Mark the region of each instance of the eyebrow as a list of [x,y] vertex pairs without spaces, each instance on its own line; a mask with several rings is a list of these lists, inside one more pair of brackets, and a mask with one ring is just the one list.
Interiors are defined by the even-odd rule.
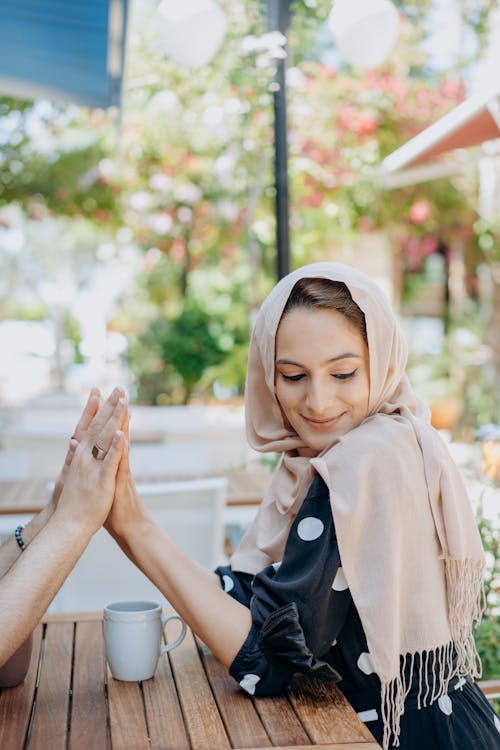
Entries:
[[[322,364],[329,364],[343,359],[350,358],[355,358],[362,359],[361,355],[349,352],[347,352],[338,355],[327,360]],[[304,368],[305,366],[302,364],[292,360],[283,358],[276,361],[276,364],[281,365],[293,365]]]

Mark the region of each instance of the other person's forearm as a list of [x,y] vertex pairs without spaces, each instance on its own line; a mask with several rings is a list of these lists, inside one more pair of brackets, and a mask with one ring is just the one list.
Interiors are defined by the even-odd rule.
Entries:
[[[16,559],[10,561],[10,567],[0,581],[0,664],[4,663],[29,636],[96,531],[100,528],[110,511],[116,487],[116,476],[124,446],[123,423],[128,420],[128,408],[120,389],[115,389],[99,411],[89,409],[88,417],[90,421],[79,442],[73,440],[73,457],[68,456],[60,478],[59,497],[54,493],[48,506],[25,532],[27,547],[24,552],[15,552]],[[95,444],[103,450],[104,456],[94,456]],[[8,563],[8,549],[3,561]]]
[[[51,501],[36,515],[26,525],[22,532],[22,538],[26,545],[29,545],[34,538],[45,525],[51,516],[55,508],[55,504]],[[0,579],[3,577],[22,553],[22,551],[13,534],[9,539],[4,542],[0,547]]]
[[60,520],[56,511],[36,535],[14,565],[0,581],[0,665],[4,664],[35,628],[67,576],[83,552],[92,535],[93,529],[74,524],[66,518]]

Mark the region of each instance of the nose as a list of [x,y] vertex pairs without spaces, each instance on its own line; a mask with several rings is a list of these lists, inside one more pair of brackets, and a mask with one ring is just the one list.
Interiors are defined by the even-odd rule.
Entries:
[[331,382],[325,381],[321,378],[311,378],[306,396],[306,405],[311,416],[321,417],[325,414],[330,414],[333,397]]

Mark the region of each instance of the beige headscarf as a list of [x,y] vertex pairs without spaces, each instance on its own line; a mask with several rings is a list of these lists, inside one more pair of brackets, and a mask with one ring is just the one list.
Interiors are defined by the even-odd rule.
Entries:
[[[405,699],[414,678],[420,679],[419,707],[429,705],[447,691],[448,682],[456,676],[480,676],[480,664],[473,637],[473,627],[481,618],[484,557],[480,538],[464,483],[440,436],[429,424],[428,410],[412,391],[404,371],[408,347],[382,290],[371,279],[351,267],[336,263],[316,263],[299,269],[281,280],[262,304],[251,338],[246,389],[247,435],[252,448],[265,452],[283,453],[257,515],[232,558],[233,569],[254,574],[282,557],[289,530],[316,471],[328,486],[343,570],[362,622],[373,666],[382,683],[382,717],[384,724],[384,748],[399,744],[399,727]],[[370,371],[369,415],[363,422],[314,458],[299,457],[295,450],[303,445],[298,435],[286,425],[275,395],[275,336],[283,310],[295,283],[306,276],[344,282],[366,318]]]

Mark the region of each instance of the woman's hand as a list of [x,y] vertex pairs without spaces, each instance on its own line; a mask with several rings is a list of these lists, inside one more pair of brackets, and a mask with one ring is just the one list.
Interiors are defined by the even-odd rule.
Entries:
[[58,502],[55,514],[63,522],[76,524],[93,533],[103,524],[109,512],[115,492],[116,476],[121,456],[124,451],[125,443],[123,429],[128,420],[128,409],[126,399],[119,395],[119,389],[115,389],[106,403],[94,416],[75,451],[69,466]]
[[115,498],[109,514],[104,525],[106,529],[127,553],[126,544],[127,530],[133,528],[139,519],[144,519],[149,517],[140,499],[131,473],[129,459],[129,447],[130,443],[129,432],[129,419],[125,427],[125,448],[122,454],[116,478]]

